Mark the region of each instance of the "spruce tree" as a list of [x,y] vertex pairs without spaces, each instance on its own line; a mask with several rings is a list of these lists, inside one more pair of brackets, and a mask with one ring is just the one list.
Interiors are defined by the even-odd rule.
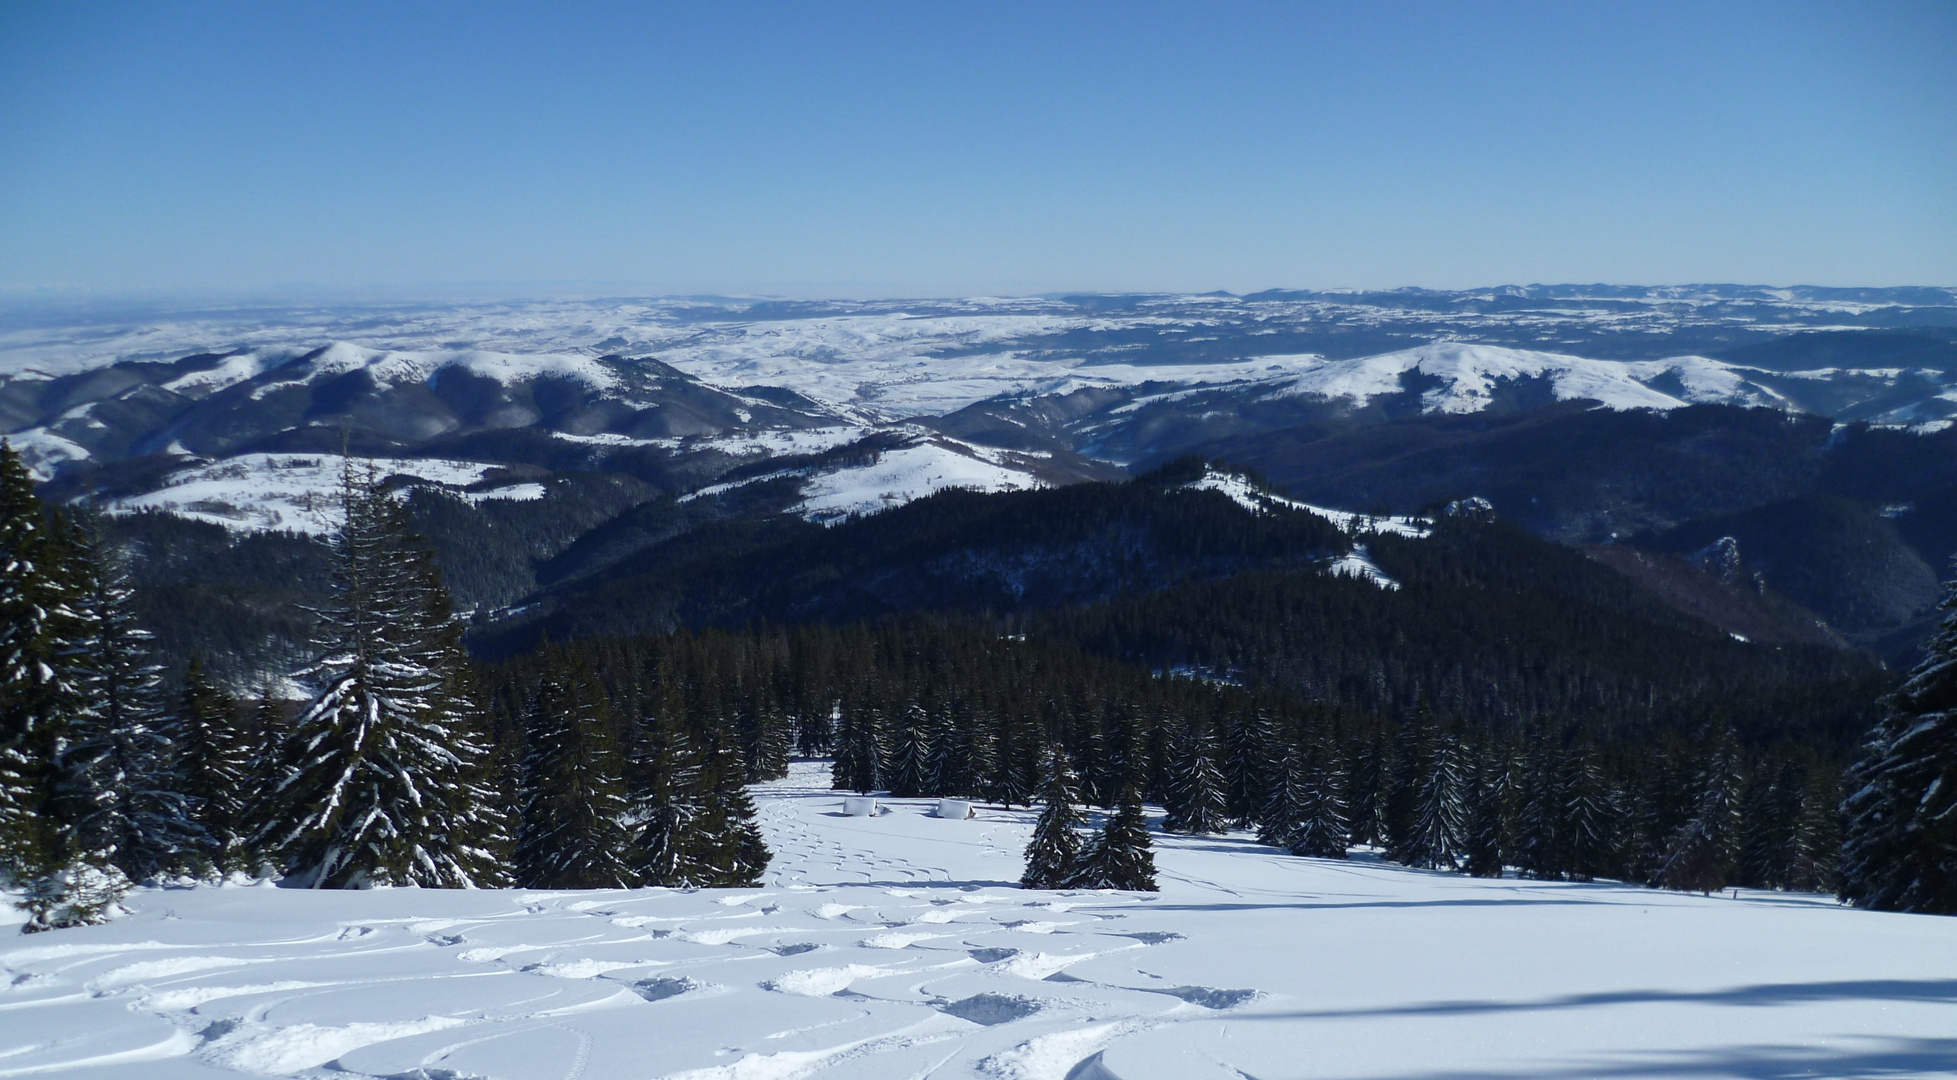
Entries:
[[1177,742],[1172,765],[1168,812],[1164,821],[1164,831],[1201,835],[1220,833],[1228,828],[1228,810],[1225,778],[1215,763],[1216,749],[1214,740],[1206,730],[1198,729],[1184,734]]
[[884,754],[880,713],[875,707],[861,701],[852,701],[842,708],[836,738],[836,756],[832,766],[832,787],[867,794],[878,789],[882,771],[881,764]]
[[1349,807],[1350,839],[1354,845],[1384,846],[1388,833],[1386,815],[1394,764],[1391,743],[1382,727],[1375,725],[1368,736],[1355,740],[1354,749],[1348,756],[1348,776],[1346,786]]
[[1710,738],[1697,779],[1699,795],[1693,816],[1674,838],[1657,876],[1657,883],[1672,889],[1710,893],[1724,888],[1731,878],[1738,849],[1740,819],[1739,808],[1740,780],[1737,743],[1730,728],[1724,728]]
[[1143,808],[1140,775],[1134,775],[1116,797],[1116,806],[1107,817],[1102,831],[1090,841],[1081,854],[1078,869],[1070,885],[1074,888],[1158,892],[1151,842]]
[[681,710],[669,677],[660,679],[663,706],[653,712],[646,742],[632,762],[629,818],[634,829],[628,862],[642,884],[670,887],[700,886],[705,876],[695,864],[693,836],[703,800],[697,754],[677,720]]
[[86,664],[85,577],[74,564],[73,551],[34,493],[32,477],[11,445],[0,440],[0,875],[20,890],[29,931],[103,921],[117,910],[128,880],[111,862],[115,853],[88,824],[99,820],[105,795],[91,776],[92,752],[77,724],[85,707]]
[[260,752],[252,732],[240,724],[236,702],[210,679],[199,659],[192,656],[185,677],[185,685],[178,708],[179,721],[185,734],[184,773],[185,792],[196,805],[200,823],[211,839],[213,864],[219,874],[256,869],[246,842],[253,830],[249,816],[257,778],[257,760]]
[[523,806],[515,850],[520,885],[543,888],[614,888],[635,886],[639,879],[629,860],[630,837],[620,760],[611,732],[604,699],[589,670],[577,658],[550,657],[531,705],[522,773]]
[[1298,809],[1298,821],[1288,846],[1293,855],[1339,859],[1347,858],[1349,830],[1342,788],[1345,771],[1334,743],[1321,728],[1306,741],[1301,805]]
[[1556,787],[1564,801],[1563,834],[1568,863],[1566,876],[1571,880],[1586,881],[1612,874],[1616,865],[1616,828],[1618,812],[1607,783],[1594,757],[1585,746],[1580,743],[1566,751]]
[[180,718],[162,708],[160,668],[149,660],[150,634],[137,626],[131,609],[132,593],[117,556],[100,550],[87,523],[78,521],[70,532],[70,563],[78,583],[80,698],[74,724],[77,756],[94,792],[93,808],[81,824],[93,847],[114,851],[115,866],[134,881],[206,871],[212,864],[212,839],[196,820],[197,805],[186,794],[183,758],[187,737]]
[[758,826],[756,808],[746,788],[740,755],[724,724],[714,724],[699,735],[703,753],[699,780],[700,804],[688,839],[689,859],[697,885],[708,887],[750,887],[758,884],[772,857]]
[[1246,707],[1235,712],[1227,729],[1224,768],[1228,809],[1233,821],[1240,826],[1255,824],[1269,803],[1271,751],[1276,741],[1275,732],[1268,715],[1262,708]]
[[1469,792],[1463,871],[1472,876],[1497,879],[1503,875],[1506,856],[1510,848],[1508,829],[1508,805],[1513,796],[1513,780],[1508,755],[1498,748],[1485,747],[1476,764]]
[[1079,795],[1077,783],[1064,749],[1056,744],[1047,748],[1041,794],[1044,806],[1027,849],[1025,869],[1021,881],[1022,887],[1036,889],[1056,889],[1068,887],[1076,872],[1081,851]]
[[1397,844],[1394,858],[1408,866],[1456,870],[1464,855],[1466,825],[1462,797],[1461,753],[1458,744],[1450,734],[1429,729],[1425,742],[1414,750],[1423,761],[1411,802],[1404,840]]
[[343,488],[345,517],[337,542],[333,603],[320,612],[322,658],[304,674],[318,690],[283,742],[271,816],[254,839],[281,862],[286,875],[315,889],[399,885],[463,887],[501,883],[504,828],[487,781],[489,758],[479,741],[479,713],[469,694],[459,624],[450,609],[431,556],[409,530],[405,511],[371,475],[357,483],[349,463]]
[[1957,915],[1957,580],[1951,581],[1941,606],[1946,614],[1923,659],[1887,703],[1886,714],[1870,734],[1861,755],[1845,776],[1848,797],[1843,801],[1844,837],[1839,866],[1841,897],[1858,906],[1887,910]]
[[1307,801],[1305,766],[1302,753],[1296,745],[1288,743],[1283,747],[1275,768],[1271,770],[1266,806],[1259,817],[1257,838],[1260,843],[1287,849],[1291,847],[1305,817]]

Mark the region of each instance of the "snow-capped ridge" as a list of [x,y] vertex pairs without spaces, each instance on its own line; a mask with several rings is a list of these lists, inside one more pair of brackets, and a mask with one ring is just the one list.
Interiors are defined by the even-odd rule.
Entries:
[[1184,490],[1215,491],[1228,497],[1241,506],[1255,513],[1268,513],[1278,509],[1303,511],[1328,520],[1350,534],[1379,533],[1421,538],[1431,535],[1431,526],[1422,519],[1408,516],[1376,516],[1322,507],[1285,497],[1259,485],[1243,474],[1209,467],[1201,477],[1181,485]]

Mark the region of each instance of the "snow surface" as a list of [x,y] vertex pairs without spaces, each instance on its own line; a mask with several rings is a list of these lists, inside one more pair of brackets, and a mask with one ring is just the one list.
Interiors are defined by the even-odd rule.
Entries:
[[1373,532],[1423,539],[1431,533],[1429,526],[1418,518],[1403,516],[1380,517],[1322,507],[1285,497],[1258,487],[1241,474],[1208,469],[1203,477],[1184,485],[1187,489],[1218,491],[1252,512],[1264,513],[1277,506],[1301,510],[1328,520],[1350,533]]
[[803,498],[794,511],[818,522],[837,522],[851,515],[871,513],[951,488],[990,492],[1024,490],[1044,486],[1027,472],[1001,463],[975,447],[949,445],[950,440],[933,440],[882,452],[873,464],[839,469],[812,477],[803,487]]
[[[243,531],[290,531],[319,535],[338,528],[343,462],[336,454],[257,453],[213,461],[200,461],[170,475],[158,490],[108,501],[102,507],[107,513],[122,514],[154,509]],[[496,465],[440,459],[357,458],[356,470],[370,462],[382,477],[403,474],[443,487],[461,488],[481,482]],[[534,500],[545,495],[542,484],[522,483],[485,491],[461,493],[473,503],[486,499]]]
[[232,1075],[508,1080],[761,1080],[976,1077],[991,1080],[1205,1080],[1420,1077],[1441,1080],[1719,1077],[1948,1076],[1957,1062],[1957,919],[1860,912],[1812,895],[1750,893],[1706,898],[1616,885],[1480,880],[1388,866],[1363,856],[1346,863],[1284,856],[1243,837],[1156,837],[1161,894],[1024,892],[1014,885],[1033,813],[984,807],[972,821],[929,817],[933,800],[886,799],[892,814],[844,818],[821,763],[796,763],[788,779],[756,788],[763,827],[777,855],[763,888],[744,890],[306,892],[262,886],[137,891],[119,922],[17,939],[0,953],[0,1075],[175,1080]]

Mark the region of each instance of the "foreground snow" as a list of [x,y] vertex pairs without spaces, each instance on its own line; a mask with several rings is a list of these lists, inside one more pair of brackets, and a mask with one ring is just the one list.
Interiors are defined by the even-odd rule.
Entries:
[[1945,1075],[1957,1064],[1957,920],[1858,912],[1809,896],[1693,897],[1616,886],[1480,881],[1378,865],[1286,858],[1238,838],[1159,839],[1162,894],[1030,893],[1012,886],[1032,815],[984,808],[975,821],[936,820],[910,800],[875,819],[841,817],[823,765],[798,764],[792,777],[757,793],[777,859],[766,888],[733,892],[379,892],[320,894],[260,887],[138,892],[133,915],[108,926],[13,939],[0,958],[0,1074],[166,1078],[233,1074],[542,1080],[982,1077],[1060,1080],[1417,1076],[1438,1078]]

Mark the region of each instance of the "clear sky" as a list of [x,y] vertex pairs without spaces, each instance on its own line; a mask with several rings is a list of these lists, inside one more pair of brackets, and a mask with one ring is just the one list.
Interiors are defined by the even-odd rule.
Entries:
[[229,294],[534,295],[623,291],[854,296],[1578,282],[1957,285],[1957,0],[1689,3],[885,4],[136,3],[0,0],[0,289]]

